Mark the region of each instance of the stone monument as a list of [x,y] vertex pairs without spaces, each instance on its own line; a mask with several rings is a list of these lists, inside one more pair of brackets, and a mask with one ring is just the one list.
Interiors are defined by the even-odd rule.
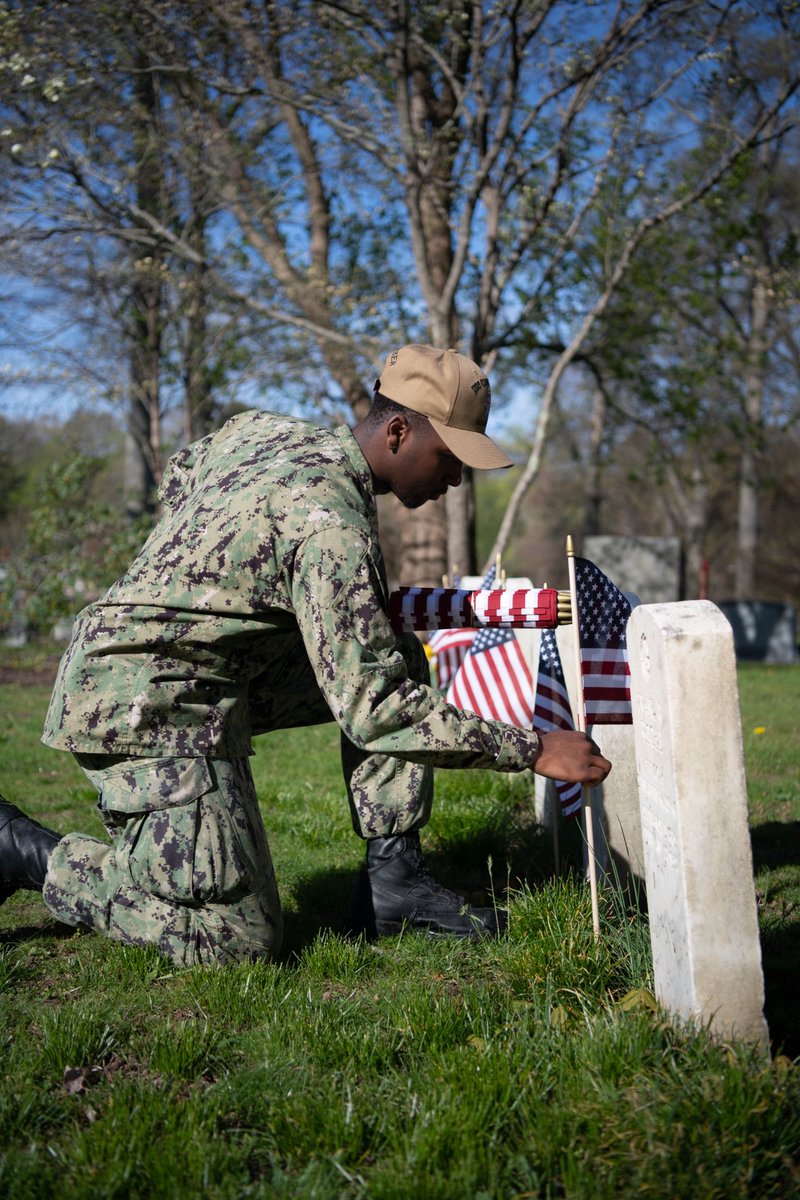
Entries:
[[719,607],[732,626],[736,653],[739,660],[764,662],[770,664],[795,664],[798,658],[796,609],[791,605],[760,602],[731,601],[721,603]]
[[768,1043],[768,1031],[763,1013],[764,991],[749,829],[735,655],[731,627],[716,605],[706,601],[645,605],[634,610],[627,626],[645,874],[657,999],[672,1013],[707,1024],[714,1036]]
[[683,598],[683,558],[679,539],[672,537],[632,537],[597,535],[584,538],[584,555],[623,591],[635,593],[644,604],[678,601]]
[[[611,773],[603,784],[591,791],[595,854],[598,875],[605,876],[612,885],[618,884],[629,897],[641,896],[640,887],[644,880],[642,841],[633,729],[631,725],[601,725],[589,727],[588,731],[603,753],[614,764]],[[572,711],[575,715],[577,690],[575,641],[572,625],[560,627],[555,634]],[[539,823],[549,825],[554,818],[555,806],[553,785],[540,776],[535,776],[535,812]],[[523,631],[533,633],[530,651],[532,675],[535,681],[537,671],[540,635],[538,631]]]

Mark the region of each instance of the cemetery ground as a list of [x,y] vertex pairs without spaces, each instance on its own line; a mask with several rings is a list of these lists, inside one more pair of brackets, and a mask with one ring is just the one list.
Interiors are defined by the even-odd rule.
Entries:
[[[279,963],[177,971],[155,952],[128,948],[57,925],[34,893],[19,893],[0,908],[0,1195],[26,1197],[454,1197],[800,1197],[800,961],[800,730],[796,721],[799,669],[747,665],[739,673],[753,847],[772,1057],[768,1062],[745,1044],[715,1044],[704,1031],[671,1024],[653,1002],[647,921],[608,890],[601,895],[602,936],[593,939],[588,889],[578,880],[579,844],[574,825],[562,830],[563,876],[554,880],[551,839],[531,822],[532,781],[479,772],[438,772],[434,817],[423,835],[430,866],[440,881],[511,901],[508,938],[474,945],[408,934],[371,945],[345,937],[346,902],[363,852],[350,828],[333,725],[259,739],[254,768],[286,913],[285,947]],[[69,756],[38,743],[52,672],[51,658],[29,649],[2,651],[0,691],[0,791],[54,828],[102,833],[91,790]]]

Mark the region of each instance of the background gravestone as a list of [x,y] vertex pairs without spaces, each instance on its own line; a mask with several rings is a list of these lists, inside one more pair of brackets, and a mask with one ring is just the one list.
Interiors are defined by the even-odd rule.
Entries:
[[583,556],[590,560],[622,591],[635,593],[644,604],[679,601],[684,596],[683,573],[683,560],[680,542],[678,538],[590,536],[584,539]]
[[633,611],[628,624],[628,642],[646,883],[656,992],[659,1001],[673,1013],[707,1023],[715,1035],[766,1043],[769,1037],[763,1013],[764,991],[749,829],[735,655],[731,627],[719,609],[707,600],[642,606]]
[[20,647],[26,645],[28,641],[28,623],[25,608],[26,597],[24,591],[18,590],[14,592],[12,603],[11,619],[4,638],[5,645],[9,647]]
[[797,643],[796,610],[790,605],[761,602],[733,601],[718,605],[732,626],[737,658],[744,661],[757,661],[774,664],[794,664],[798,658]]

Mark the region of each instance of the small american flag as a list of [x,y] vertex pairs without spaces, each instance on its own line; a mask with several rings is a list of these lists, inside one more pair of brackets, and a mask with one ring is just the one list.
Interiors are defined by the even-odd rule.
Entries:
[[[470,648],[447,693],[448,702],[462,709],[473,712],[486,719],[493,719],[525,728],[531,728],[533,715],[533,683],[530,670],[512,628],[496,626],[484,626],[477,631]],[[493,566],[482,583],[484,588],[490,588],[496,572]]]
[[576,557],[575,565],[581,668],[587,725],[632,723],[629,668],[626,635],[627,620],[631,612],[631,605],[619,589],[590,561]]
[[429,640],[429,645],[436,658],[436,674],[438,687],[444,691],[450,686],[472,644],[476,634],[476,629],[464,628],[435,631]]
[[[554,630],[546,629],[541,634],[535,709],[533,720],[534,727],[545,732],[560,729],[574,729],[574,723]],[[580,812],[582,805],[582,785],[556,780],[554,784],[562,813],[567,818],[572,818]]]

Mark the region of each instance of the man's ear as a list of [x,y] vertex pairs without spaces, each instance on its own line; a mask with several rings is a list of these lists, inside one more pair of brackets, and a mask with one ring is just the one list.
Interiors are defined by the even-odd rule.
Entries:
[[411,428],[408,419],[402,414],[399,413],[392,416],[386,427],[386,443],[391,453],[396,454],[408,437]]

